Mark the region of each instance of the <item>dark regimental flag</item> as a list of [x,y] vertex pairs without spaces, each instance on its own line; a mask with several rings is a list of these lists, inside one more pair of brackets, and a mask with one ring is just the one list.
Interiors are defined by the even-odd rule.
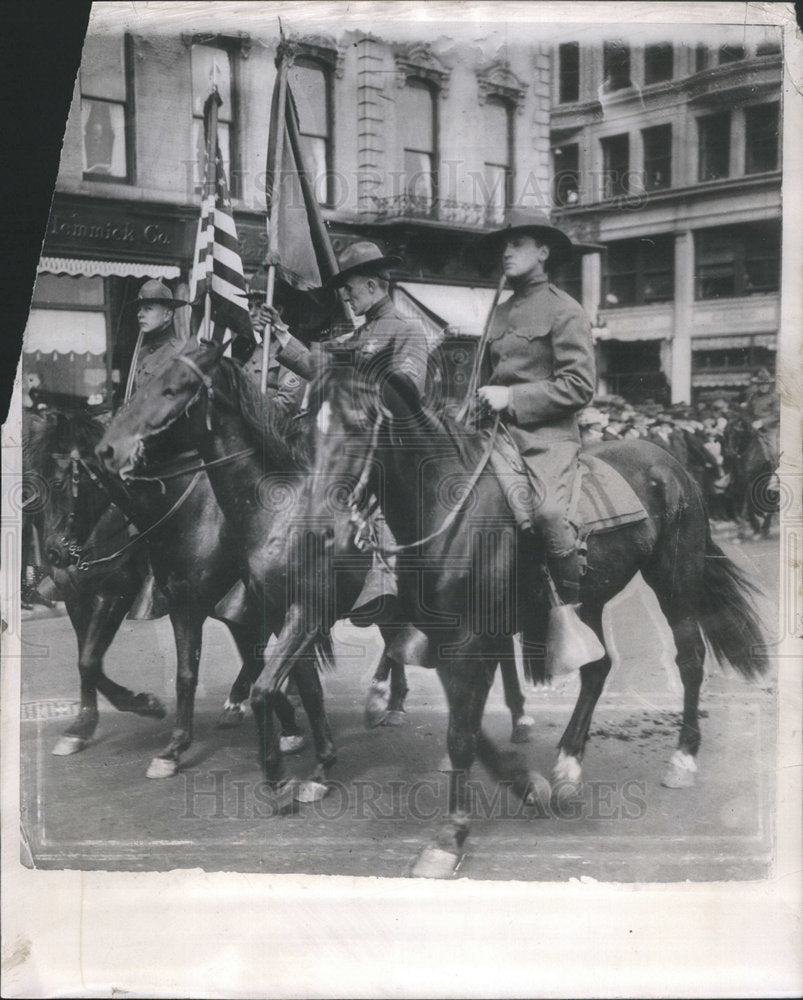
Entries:
[[233,354],[240,358],[249,356],[255,343],[249,314],[244,273],[228,187],[217,135],[218,109],[223,102],[214,87],[204,105],[205,162],[202,200],[190,289],[190,299],[193,305],[193,326],[197,335],[222,341],[229,331],[235,336]]

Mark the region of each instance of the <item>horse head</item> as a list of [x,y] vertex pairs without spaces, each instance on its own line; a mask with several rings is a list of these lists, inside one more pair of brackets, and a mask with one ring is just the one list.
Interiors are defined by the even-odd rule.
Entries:
[[[124,479],[133,474],[143,461],[146,442],[163,434],[185,416],[190,419],[189,434],[191,438],[211,427],[211,405],[214,394],[213,377],[225,346],[209,341],[191,341],[156,375],[136,391],[129,401],[118,411],[96,449],[96,453],[108,470]],[[195,420],[200,412],[202,425]]]

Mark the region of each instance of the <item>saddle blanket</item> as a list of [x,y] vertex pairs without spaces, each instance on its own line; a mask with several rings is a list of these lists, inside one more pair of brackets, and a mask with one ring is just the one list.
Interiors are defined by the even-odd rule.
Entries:
[[[581,537],[609,530],[647,519],[648,515],[633,489],[611,465],[591,454],[581,452],[579,458],[579,473],[575,480],[569,512],[569,520],[577,526]],[[490,463],[500,482],[511,510],[519,524],[531,522],[529,506],[533,496],[528,473],[511,438],[506,433],[497,433],[495,446],[490,458]]]

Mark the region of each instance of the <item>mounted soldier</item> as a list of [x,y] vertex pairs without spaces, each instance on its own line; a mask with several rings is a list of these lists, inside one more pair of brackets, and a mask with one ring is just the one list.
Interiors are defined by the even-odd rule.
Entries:
[[168,286],[158,279],[149,279],[140,288],[136,299],[131,304],[136,305],[139,334],[131,364],[126,399],[130,396],[134,387],[138,387],[151,378],[183,348],[185,342],[175,329],[174,321],[175,309],[188,304],[182,300],[176,299]]
[[777,431],[780,420],[779,400],[772,377],[766,368],[761,368],[751,379],[750,387],[747,391],[744,403],[745,410],[758,439],[767,460],[777,462]]
[[580,562],[576,529],[568,518],[581,441],[577,415],[593,398],[596,378],[594,352],[589,320],[579,303],[549,282],[547,270],[572,256],[572,241],[540,211],[517,209],[508,211],[503,228],[483,237],[483,247],[501,254],[502,270],[514,294],[496,309],[488,334],[489,379],[477,390],[480,401],[488,410],[499,414],[526,467],[535,496],[531,529],[543,538],[548,570],[573,632],[602,656],[597,638],[579,619]]

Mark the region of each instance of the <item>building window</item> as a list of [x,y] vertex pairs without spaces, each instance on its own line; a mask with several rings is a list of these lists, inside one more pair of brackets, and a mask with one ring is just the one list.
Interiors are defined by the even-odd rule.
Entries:
[[567,103],[579,101],[580,65],[580,47],[578,42],[568,42],[560,45],[558,50],[559,72],[559,103]]
[[437,198],[437,158],[436,147],[437,125],[437,112],[434,92],[430,84],[415,78],[408,78],[402,89],[398,107],[400,132],[402,141],[405,193],[408,204],[413,210],[428,213],[435,207]]
[[701,72],[708,68],[709,49],[707,45],[701,43],[696,45],[695,52],[695,72]]
[[660,43],[646,46],[644,58],[644,79],[645,85],[671,80],[673,76],[674,67],[673,56],[673,48],[671,43]]
[[745,50],[744,45],[726,44],[719,47],[718,60],[720,65],[741,60],[745,58]]
[[487,211],[486,222],[501,222],[505,211],[512,201],[513,183],[513,111],[508,101],[498,97],[488,97],[483,107],[483,140],[485,144],[484,175],[487,195],[486,206]]
[[750,174],[777,170],[779,166],[779,102],[749,107],[745,110],[746,145],[745,173]]
[[609,242],[604,258],[603,277],[603,308],[647,304],[670,301],[674,293],[674,239],[669,233],[650,238]]
[[297,108],[299,119],[299,128],[307,168],[311,171],[317,199],[320,204],[327,205],[331,203],[332,169],[333,108],[331,78],[331,69],[312,58],[298,57],[290,70],[289,83]]
[[756,55],[759,56],[774,55],[780,53],[781,49],[780,39],[777,38],[773,39],[768,39],[758,44],[756,48]]
[[671,183],[672,137],[672,124],[664,124],[642,130],[644,157],[644,188],[648,191],[670,187]]
[[555,204],[562,206],[570,206],[578,203],[580,199],[579,145],[575,143],[553,148],[552,152],[554,181],[553,198]]
[[630,71],[630,47],[620,40],[603,42],[603,91],[611,92],[631,86]]
[[205,160],[205,143],[203,117],[204,105],[213,87],[217,87],[222,102],[217,111],[218,125],[218,145],[231,192],[235,194],[236,164],[232,158],[235,151],[235,132],[236,110],[234,106],[235,96],[232,77],[232,64],[230,52],[223,47],[199,43],[191,45],[193,117],[193,138],[195,153],[196,189],[201,190]]
[[127,36],[95,35],[90,33],[85,40],[80,72],[82,146],[83,177],[87,179],[133,183],[133,110],[128,79],[130,41]]
[[603,198],[611,198],[627,194],[629,190],[629,135],[625,133],[600,140],[603,154]]
[[730,116],[726,111],[698,118],[698,148],[699,158],[698,181],[708,181],[729,176],[730,147]]
[[103,277],[83,277],[40,273],[37,278],[23,344],[23,371],[38,389],[84,398],[92,405],[111,404],[111,374],[108,362],[109,305]]
[[700,230],[695,235],[696,299],[711,299],[744,296],[778,291],[780,278],[781,232],[779,221]]

